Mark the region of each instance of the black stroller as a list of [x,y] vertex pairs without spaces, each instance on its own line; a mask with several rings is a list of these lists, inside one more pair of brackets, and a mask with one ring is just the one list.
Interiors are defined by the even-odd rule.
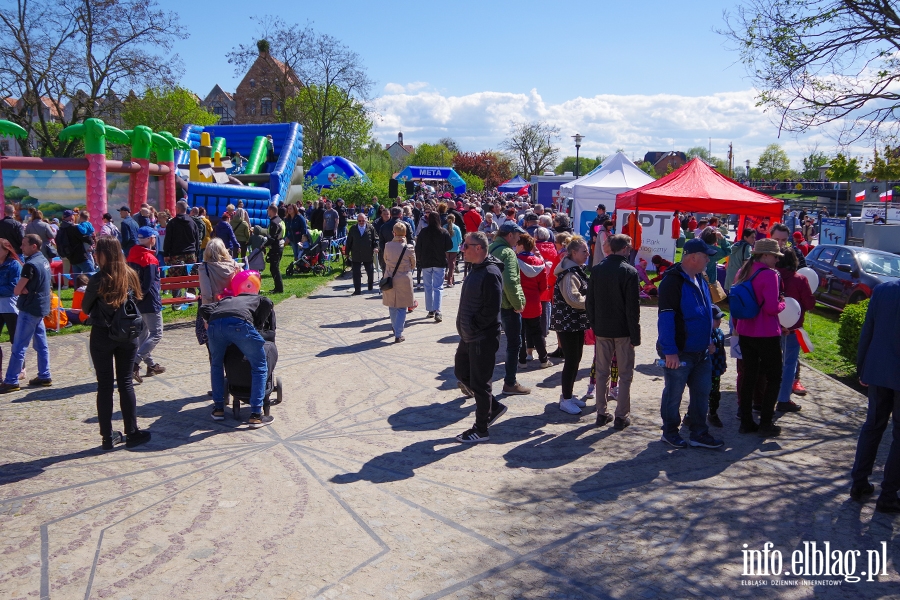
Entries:
[[[226,381],[225,404],[229,404],[229,394],[232,398],[233,417],[240,420],[240,403],[249,404],[251,389],[251,369],[249,363],[237,346],[231,345],[226,349],[224,363]],[[271,405],[281,403],[283,399],[283,387],[280,377],[274,376],[274,370],[278,357],[277,347],[275,343],[275,333],[276,323],[274,310],[260,332],[265,341],[264,346],[267,362],[267,375],[265,393],[263,403],[263,414],[269,417]],[[270,396],[274,391],[275,399],[271,401]]]
[[312,272],[315,275],[321,275],[326,273],[325,260],[325,242],[329,241],[319,236],[316,241],[311,243],[309,247],[301,250],[300,256],[295,258],[288,266],[285,273],[289,276],[295,274],[299,274]]

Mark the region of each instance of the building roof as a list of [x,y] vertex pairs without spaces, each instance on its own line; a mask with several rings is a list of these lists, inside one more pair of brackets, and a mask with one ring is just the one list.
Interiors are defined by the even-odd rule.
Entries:
[[233,94],[226,91],[217,83],[207,95],[204,102],[210,102],[212,97],[218,95],[224,96],[227,100],[232,101],[234,100]]
[[405,144],[402,145],[395,141],[391,144],[386,144],[385,150],[389,150],[395,146],[406,151],[407,153],[412,154],[414,151],[414,146]]

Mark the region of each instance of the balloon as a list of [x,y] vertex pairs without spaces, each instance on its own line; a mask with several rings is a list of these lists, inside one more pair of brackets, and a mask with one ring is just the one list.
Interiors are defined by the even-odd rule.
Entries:
[[797,300],[786,296],[785,301],[785,309],[778,314],[779,321],[782,326],[786,328],[794,327],[799,321],[802,313],[801,308]]
[[236,296],[242,294],[258,294],[261,286],[260,274],[256,271],[238,271],[232,277],[230,284],[223,290],[218,299],[231,296]]
[[819,278],[815,270],[809,267],[805,267],[798,270],[797,273],[806,277],[807,278],[812,292],[814,293],[817,289],[819,285]]

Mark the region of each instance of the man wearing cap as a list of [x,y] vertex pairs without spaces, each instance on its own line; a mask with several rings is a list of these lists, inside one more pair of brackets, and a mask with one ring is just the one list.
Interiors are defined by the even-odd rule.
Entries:
[[90,238],[82,233],[74,221],[75,212],[71,210],[64,210],[63,215],[63,221],[56,237],[58,253],[63,260],[64,272],[69,272],[70,268],[72,274],[94,272],[93,264],[85,251],[86,243],[90,243]]
[[718,449],[725,443],[710,436],[707,423],[708,404],[712,378],[711,354],[716,351],[713,321],[713,306],[706,283],[701,274],[716,251],[700,239],[691,239],[684,245],[682,261],[669,269],[659,286],[658,325],[657,352],[665,359],[664,388],[661,399],[662,441],[677,448],[684,448],[689,445],[679,434],[681,400],[686,385],[689,390],[690,446]]
[[503,393],[511,395],[516,394],[530,394],[531,390],[517,382],[516,377],[522,324],[521,315],[524,309],[525,301],[524,293],[521,286],[518,260],[514,250],[521,234],[526,232],[517,225],[514,219],[507,219],[500,228],[489,248],[489,253],[503,263],[502,276],[503,286],[500,316],[503,329],[507,339]]
[[[167,275],[172,277],[189,275],[185,265],[194,265],[197,261],[197,256],[199,252],[201,239],[196,222],[188,214],[188,203],[182,200],[176,203],[176,216],[169,220],[166,229],[166,234],[163,247],[163,256],[169,268]],[[194,292],[197,290],[191,289],[187,292]]]
[[140,364],[142,360],[147,366],[146,377],[164,373],[166,368],[153,361],[152,352],[161,340],[163,332],[163,325],[159,265],[154,246],[157,238],[156,230],[148,226],[139,228],[137,236],[137,245],[133,246],[127,257],[128,264],[137,272],[143,297],[137,303],[144,325],[138,340],[138,348],[133,369],[133,379],[135,384],[141,384],[143,379],[140,373]]
[[606,208],[604,204],[598,204],[596,212],[597,215],[594,219],[591,224],[589,235],[590,242],[592,246],[596,243],[596,238],[604,222],[609,218],[606,212]]
[[131,216],[130,210],[126,205],[119,208],[121,220],[120,226],[122,247],[126,257],[128,256],[131,249],[137,242],[138,226],[136,222]]
[[539,225],[538,222],[538,215],[532,212],[528,212],[524,217],[523,222],[523,227],[530,236],[534,237],[536,231]]

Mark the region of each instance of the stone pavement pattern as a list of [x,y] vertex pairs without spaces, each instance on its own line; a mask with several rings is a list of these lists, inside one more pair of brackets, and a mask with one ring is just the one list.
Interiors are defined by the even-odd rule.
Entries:
[[[255,431],[241,430],[234,419],[214,423],[209,416],[207,357],[190,328],[168,329],[157,354],[169,371],[138,386],[140,426],[153,432],[153,441],[137,450],[99,453],[93,377],[88,364],[86,335],[70,335],[51,341],[55,387],[0,396],[0,598],[612,598],[781,596],[786,597],[897,596],[900,520],[873,512],[874,501],[860,505],[847,500],[847,476],[865,407],[864,397],[807,369],[803,380],[810,390],[801,413],[783,416],[784,436],[769,441],[736,432],[733,360],[723,380],[724,450],[675,450],[659,442],[660,369],[652,365],[656,309],[643,308],[644,345],[639,348],[633,393],[634,425],[623,432],[594,428],[593,400],[580,418],[557,410],[560,368],[524,370],[519,380],[534,387],[532,395],[506,398],[510,411],[492,428],[490,443],[464,447],[451,439],[473,423],[473,402],[460,396],[452,371],[458,286],[447,291],[443,324],[425,319],[424,305],[410,316],[405,343],[393,345],[387,313],[376,294],[350,298],[346,280],[334,282],[307,299],[287,301],[278,306],[280,361],[276,370],[286,386],[285,403],[273,408],[274,424]],[[743,543],[756,550],[769,540],[787,556],[805,541],[831,542],[833,548],[866,550],[888,541],[888,575],[879,581],[829,587],[753,588],[741,585]],[[591,354],[586,352],[576,392],[584,394]]]

